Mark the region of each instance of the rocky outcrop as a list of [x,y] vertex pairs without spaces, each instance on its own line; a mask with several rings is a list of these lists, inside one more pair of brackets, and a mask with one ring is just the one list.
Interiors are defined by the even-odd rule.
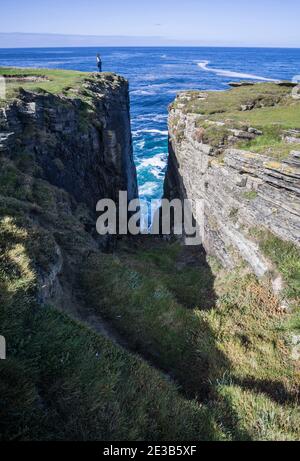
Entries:
[[119,190],[128,190],[129,199],[137,197],[137,182],[132,150],[132,142],[130,124],[128,84],[126,80],[113,74],[90,75],[71,97],[43,92],[33,92],[21,89],[20,95],[0,111],[0,151],[5,153],[13,160],[26,156],[31,158],[39,170],[40,177],[54,185],[67,191],[78,201],[83,202],[94,212],[98,200],[105,197],[117,200]]
[[7,216],[17,220],[31,237],[28,251],[35,262],[35,272],[38,276],[37,300],[42,305],[54,297],[60,297],[60,304],[64,305],[69,284],[75,283],[76,273],[81,263],[91,252],[107,245],[112,240],[96,235],[96,205],[99,200],[105,198],[118,202],[119,191],[128,191],[128,200],[138,196],[136,171],[133,156],[130,120],[128,82],[115,74],[83,74],[81,81],[71,89],[71,94],[36,91],[21,89],[0,111],[0,192],[1,202],[0,219]]
[[[262,253],[253,235],[256,228],[267,230],[284,240],[300,245],[300,152],[292,151],[288,157],[282,160],[276,160],[266,155],[235,148],[228,140],[221,148],[205,143],[205,129],[201,130],[201,125],[207,126],[208,122],[202,115],[188,113],[181,102],[185,96],[181,94],[170,110],[169,125],[170,136],[169,141],[169,161],[165,184],[165,197],[187,199],[192,201],[195,219],[203,230],[203,244],[207,253],[218,257],[226,267],[234,267],[238,256],[248,262],[257,276],[263,276],[272,268]],[[261,135],[248,128],[242,132],[252,135]],[[196,202],[203,202],[204,207],[197,211]],[[212,122],[219,126],[223,126],[225,122]],[[235,132],[235,137],[240,134]]]

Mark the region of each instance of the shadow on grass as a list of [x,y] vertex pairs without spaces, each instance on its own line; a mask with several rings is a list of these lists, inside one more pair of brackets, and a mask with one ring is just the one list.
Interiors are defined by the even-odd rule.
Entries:
[[283,383],[278,381],[272,380],[256,380],[253,378],[241,379],[243,380],[234,379],[235,384],[246,390],[252,391],[253,392],[265,394],[267,397],[277,403],[282,405],[300,403],[300,392],[298,388],[290,391],[287,390]]

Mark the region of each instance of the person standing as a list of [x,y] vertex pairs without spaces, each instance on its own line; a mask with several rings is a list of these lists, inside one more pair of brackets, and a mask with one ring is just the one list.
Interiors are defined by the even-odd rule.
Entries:
[[102,72],[102,62],[100,54],[98,52],[97,57],[97,65],[99,72]]

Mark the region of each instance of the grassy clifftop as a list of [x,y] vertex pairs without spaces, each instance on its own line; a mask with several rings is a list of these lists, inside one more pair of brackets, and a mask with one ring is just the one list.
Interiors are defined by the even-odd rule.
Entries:
[[[232,140],[233,130],[240,130],[244,133],[251,129],[252,138],[241,134],[240,139],[236,140],[235,146],[242,149],[260,153],[280,159],[286,157],[290,151],[300,149],[300,101],[292,98],[292,87],[270,83],[263,83],[247,86],[243,86],[222,92],[185,92],[178,98],[173,107],[181,109],[186,114],[190,113],[199,115],[198,126],[204,128],[203,141],[216,147],[227,147]],[[252,130],[256,130],[257,136]]]
[[[0,76],[4,77],[6,82],[6,101],[0,98],[0,105],[4,105],[7,100],[11,100],[18,95],[20,89],[37,92],[45,92],[57,95],[60,94],[70,97],[76,96],[83,85],[88,79],[93,77],[93,73],[84,72],[69,70],[35,69],[4,67],[0,67]],[[97,73],[97,78],[102,78],[103,81],[115,75],[107,72],[102,74]]]

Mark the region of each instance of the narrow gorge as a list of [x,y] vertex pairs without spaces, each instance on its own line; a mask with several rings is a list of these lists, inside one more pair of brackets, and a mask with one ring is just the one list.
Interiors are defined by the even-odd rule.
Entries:
[[241,86],[225,92],[181,92],[169,110],[169,162],[165,182],[165,197],[204,201],[204,213],[194,219],[204,226],[203,247],[188,247],[175,237],[167,240],[159,236],[101,237],[96,233],[96,203],[103,197],[118,201],[119,190],[127,190],[129,199],[138,197],[136,170],[133,160],[128,81],[114,74],[88,74],[84,72],[0,69],[7,82],[8,100],[0,100],[0,325],[7,342],[8,356],[1,364],[0,432],[5,440],[267,440],[299,438],[299,390],[300,376],[299,295],[300,134],[299,101],[294,100],[288,85],[266,84]]
[[[247,262],[258,277],[269,275],[277,268],[267,259],[259,245],[268,234],[300,247],[300,150],[300,130],[294,128],[298,121],[295,113],[300,103],[293,99],[290,84],[248,84],[225,92],[182,92],[171,107],[169,120],[170,136],[169,162],[165,186],[165,196],[170,199],[179,198],[192,200],[196,222],[203,227],[202,241],[207,254],[217,257],[226,268],[234,268],[239,258]],[[278,292],[283,283],[275,270],[274,290]],[[197,217],[196,202],[204,202],[204,211]],[[295,119],[291,120],[294,112]]]

